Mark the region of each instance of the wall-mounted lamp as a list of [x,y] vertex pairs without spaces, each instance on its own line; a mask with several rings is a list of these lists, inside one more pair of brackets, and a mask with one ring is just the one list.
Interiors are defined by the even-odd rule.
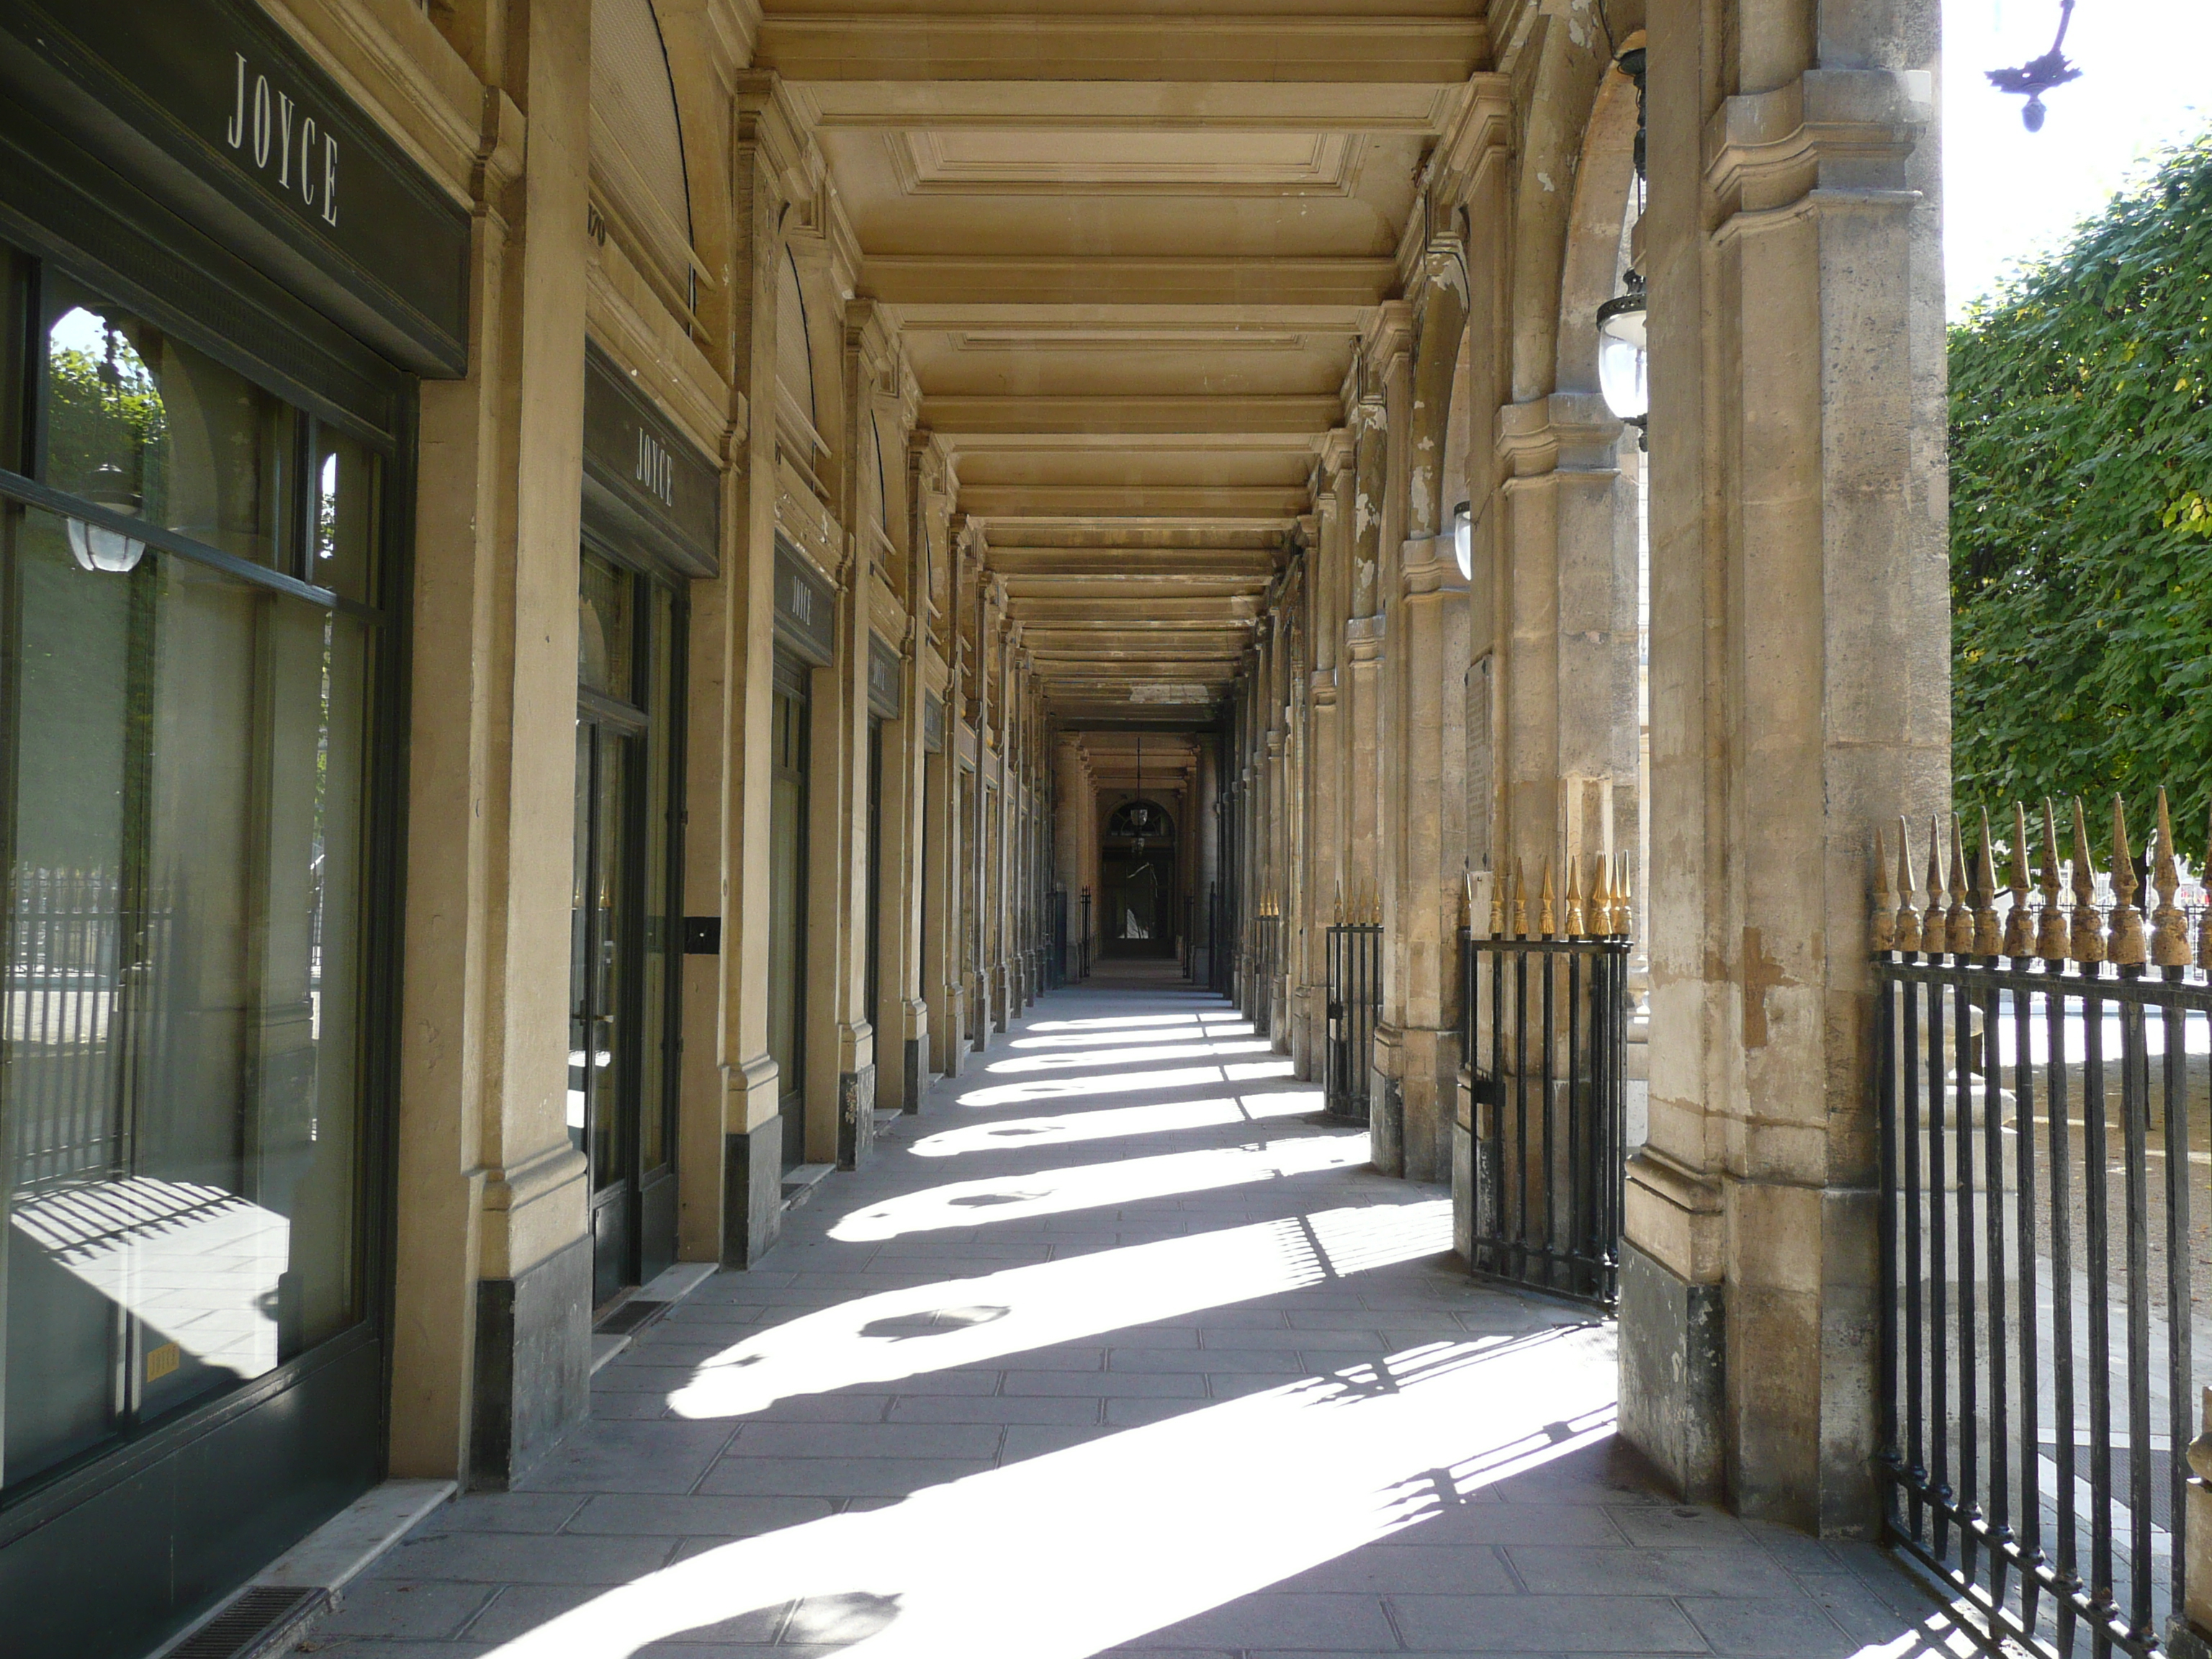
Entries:
[[1650,405],[1644,282],[1641,275],[1632,270],[1626,274],[1626,292],[1601,304],[1595,315],[1599,336],[1599,374],[1601,390],[1608,409],[1617,418],[1645,429]]
[[1455,507],[1453,516],[1453,544],[1455,560],[1462,580],[1471,580],[1472,510],[1470,502],[1462,501]]

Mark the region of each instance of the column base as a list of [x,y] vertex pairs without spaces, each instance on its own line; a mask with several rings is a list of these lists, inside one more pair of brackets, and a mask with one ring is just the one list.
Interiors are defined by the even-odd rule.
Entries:
[[848,1170],[857,1170],[865,1162],[872,1146],[877,1072],[872,1062],[857,1071],[840,1073],[838,1089],[838,1168]]
[[2166,1633],[2166,1650],[2170,1659],[2212,1659],[2212,1636],[2185,1619],[2176,1618],[2169,1622]]
[[1370,1069],[1369,1127],[1371,1159],[1376,1170],[1387,1176],[1401,1176],[1405,1174],[1403,1130],[1403,1100],[1399,1079]]
[[513,1279],[482,1280],[477,1286],[475,1353],[475,1386],[469,1484],[475,1490],[507,1491],[586,1416],[589,1399],[592,1240],[586,1233]]
[[1725,1368],[1724,1287],[1720,1284],[1693,1284],[1626,1240],[1621,1246],[1619,1316],[1620,1421],[1621,1437],[1644,1455],[1680,1498],[1711,1504],[1724,1501],[1726,1480],[1723,1439]]
[[1451,1127],[1451,1176],[1454,1251],[1462,1266],[1472,1271],[1474,1216],[1474,1151],[1472,1130],[1467,1122],[1455,1121]]
[[724,1231],[721,1266],[742,1269],[758,1261],[780,1238],[782,1215],[781,1190],[782,1121],[781,1115],[770,1117],[750,1130],[724,1134]]

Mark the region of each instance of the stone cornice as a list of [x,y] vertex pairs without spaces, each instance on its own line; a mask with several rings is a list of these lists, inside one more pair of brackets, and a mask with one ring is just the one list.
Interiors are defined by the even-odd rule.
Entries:
[[1933,78],[1929,70],[1809,70],[1799,79],[1771,91],[1726,98],[1707,121],[1704,140],[1705,180],[1713,228],[1736,214],[1783,207],[1817,190],[1851,192],[1907,191],[1905,163],[1933,117]]

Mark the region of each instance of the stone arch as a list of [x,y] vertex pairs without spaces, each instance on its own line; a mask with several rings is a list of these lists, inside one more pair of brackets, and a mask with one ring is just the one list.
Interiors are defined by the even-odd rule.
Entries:
[[687,309],[692,299],[693,240],[690,183],[681,115],[668,53],[652,0],[592,0],[592,174],[597,193],[627,252],[676,288]]
[[778,374],[780,383],[811,428],[819,431],[815,382],[815,356],[805,290],[795,253],[787,246],[778,275]]
[[1620,290],[1622,234],[1634,185],[1633,143],[1637,121],[1637,95],[1632,81],[1614,72],[1601,81],[1583,136],[1561,264],[1554,379],[1557,390],[1594,392],[1598,390],[1595,313],[1599,305]]

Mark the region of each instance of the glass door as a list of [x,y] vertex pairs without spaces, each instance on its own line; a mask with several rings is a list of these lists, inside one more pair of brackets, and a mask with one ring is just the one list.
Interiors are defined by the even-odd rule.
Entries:
[[568,1120],[572,1143],[590,1160],[595,1305],[648,1279],[673,1260],[675,1217],[672,1127],[676,972],[673,716],[680,679],[675,596],[659,585],[587,550],[582,560],[576,733]]

